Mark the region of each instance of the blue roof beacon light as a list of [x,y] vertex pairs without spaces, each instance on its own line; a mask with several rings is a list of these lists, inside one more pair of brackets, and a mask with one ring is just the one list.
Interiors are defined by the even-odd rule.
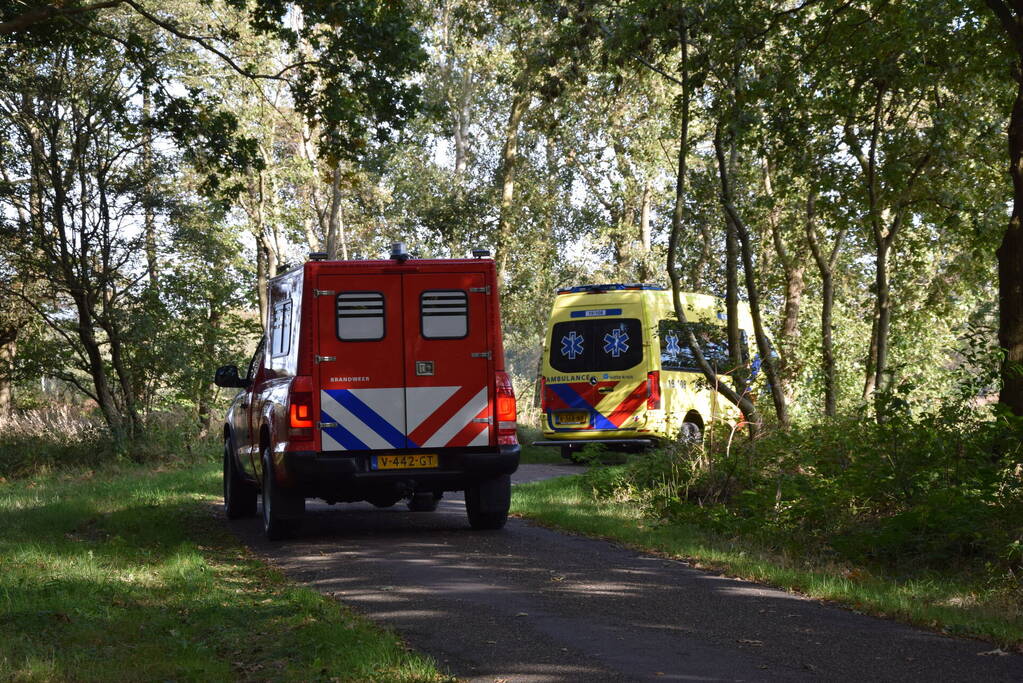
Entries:
[[615,283],[609,284],[582,285],[558,290],[556,294],[585,293],[602,293],[610,291],[639,290],[665,290],[668,288],[660,285],[641,283]]
[[404,242],[396,242],[391,244],[391,253],[390,255],[391,259],[398,261],[399,263],[403,263],[409,259],[410,257],[406,250],[406,246]]

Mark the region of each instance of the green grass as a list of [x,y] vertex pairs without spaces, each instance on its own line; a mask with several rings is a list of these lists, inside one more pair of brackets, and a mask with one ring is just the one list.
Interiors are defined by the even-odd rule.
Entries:
[[714,570],[837,603],[867,613],[898,619],[945,633],[980,638],[1019,650],[1023,644],[1023,616],[1018,589],[995,588],[956,577],[931,576],[900,580],[875,576],[862,570],[794,559],[754,547],[742,539],[726,539],[693,525],[674,524],[644,517],[641,505],[594,500],[581,477],[575,476],[516,486],[513,490],[512,513],[553,527],[611,540],[635,548],[689,561],[696,567]]
[[0,680],[344,680],[427,681],[444,680],[431,660],[408,651],[396,635],[376,627],[329,598],[290,583],[281,574],[250,555],[225,528],[219,507],[220,473],[217,463],[206,460],[200,463],[157,470],[137,466],[0,483]]
[[527,445],[523,445],[521,451],[520,462],[524,464],[561,464],[567,462],[560,454],[560,448],[542,447]]

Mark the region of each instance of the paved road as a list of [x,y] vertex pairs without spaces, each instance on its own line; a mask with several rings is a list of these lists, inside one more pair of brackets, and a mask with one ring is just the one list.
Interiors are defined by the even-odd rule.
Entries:
[[[255,519],[231,524],[244,541],[295,579],[340,600],[401,633],[412,647],[434,656],[445,670],[470,681],[804,680],[853,681],[1023,681],[1023,657],[987,655],[995,646],[980,642],[949,638],[829,606],[783,592],[689,568],[686,564],[645,555],[609,543],[556,532],[513,519],[502,532],[473,532],[468,528],[461,496],[449,493],[436,513],[408,513],[403,505],[382,511],[365,504],[331,506],[312,504],[300,538],[282,543],[264,542]],[[567,474],[580,469],[566,465],[524,465],[513,479],[520,482]]]

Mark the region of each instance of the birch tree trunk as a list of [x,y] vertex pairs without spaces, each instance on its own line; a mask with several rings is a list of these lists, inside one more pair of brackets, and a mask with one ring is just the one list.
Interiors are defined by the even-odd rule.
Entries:
[[513,216],[515,212],[514,197],[516,170],[518,159],[518,134],[522,118],[528,108],[529,102],[529,94],[526,86],[530,77],[529,71],[523,70],[515,80],[513,98],[505,131],[505,138],[502,152],[500,172],[501,199],[498,231],[495,248],[495,260],[497,264],[498,277],[500,282],[506,281],[508,254],[511,244],[511,237],[514,229]]

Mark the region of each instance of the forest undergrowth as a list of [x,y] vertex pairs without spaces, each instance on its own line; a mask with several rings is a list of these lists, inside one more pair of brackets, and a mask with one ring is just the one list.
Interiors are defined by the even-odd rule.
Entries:
[[[853,416],[779,429],[766,428],[754,439],[724,426],[709,431],[702,445],[673,443],[614,467],[603,466],[600,448],[589,452],[593,466],[575,485],[596,508],[638,510],[632,525],[636,537],[622,539],[644,546],[646,531],[672,529],[695,530],[700,541],[685,547],[703,547],[707,538],[731,549],[709,564],[729,571],[736,556],[759,555],[780,566],[828,574],[847,586],[836,594],[826,591],[817,597],[836,599],[880,613],[909,615],[911,621],[939,627],[947,621],[912,615],[915,608],[900,597],[907,586],[926,587],[927,601],[947,609],[970,605],[1009,625],[1023,618],[1023,420],[956,401],[946,401],[931,411],[915,411],[896,395],[885,396],[882,421]],[[808,584],[803,578],[786,578],[788,574],[756,569],[740,573],[802,591]],[[1011,642],[1013,637],[985,627],[964,626],[962,632]],[[903,586],[887,598],[883,588],[870,595],[879,583]],[[528,502],[517,511],[532,517]],[[597,528],[582,531],[603,533]]]
[[185,411],[154,412],[147,418],[144,432],[135,438],[118,444],[111,435],[101,416],[77,406],[60,404],[49,408],[21,410],[6,416],[0,414],[0,479],[17,479],[63,471],[95,469],[118,463],[151,464],[172,461],[196,462],[220,455],[220,432],[200,434],[194,417]]

